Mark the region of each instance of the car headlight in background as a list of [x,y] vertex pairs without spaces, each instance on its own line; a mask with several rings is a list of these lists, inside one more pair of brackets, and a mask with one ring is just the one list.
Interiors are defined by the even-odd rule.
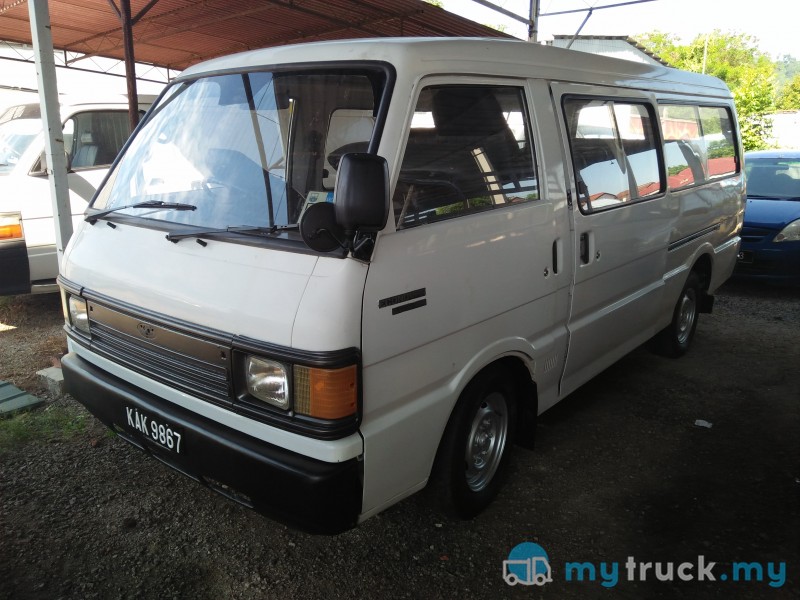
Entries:
[[21,240],[24,238],[22,224],[21,213],[4,213],[0,215],[0,241],[15,240]]
[[72,295],[70,295],[67,301],[69,320],[73,327],[88,335],[90,332],[87,306],[86,301],[82,298]]
[[775,236],[774,241],[777,242],[796,241],[800,241],[800,218],[790,223],[785,227]]

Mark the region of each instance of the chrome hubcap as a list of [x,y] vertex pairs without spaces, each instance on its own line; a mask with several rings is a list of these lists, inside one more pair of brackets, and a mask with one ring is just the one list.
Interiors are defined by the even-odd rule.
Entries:
[[677,341],[682,345],[687,343],[696,317],[696,304],[694,290],[688,289],[681,298],[678,317]]
[[500,464],[505,448],[508,429],[508,415],[505,397],[498,392],[494,392],[485,398],[479,407],[473,419],[467,440],[465,457],[466,463],[466,478],[468,486],[471,490],[477,492],[482,490],[490,483]]

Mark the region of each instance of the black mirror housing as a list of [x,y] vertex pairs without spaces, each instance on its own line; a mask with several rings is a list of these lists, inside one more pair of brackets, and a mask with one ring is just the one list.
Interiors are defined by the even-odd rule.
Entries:
[[378,232],[385,227],[388,217],[390,205],[388,166],[384,158],[373,154],[363,153],[347,153],[342,156],[338,170],[335,191],[335,211],[336,221],[344,230],[346,236],[351,237],[357,232],[366,233]]

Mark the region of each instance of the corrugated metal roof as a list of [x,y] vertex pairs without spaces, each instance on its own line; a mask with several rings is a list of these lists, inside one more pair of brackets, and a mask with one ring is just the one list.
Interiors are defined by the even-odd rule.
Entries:
[[[133,28],[136,60],[178,70],[205,59],[244,50],[309,41],[371,37],[420,36],[489,37],[511,37],[506,34],[468,20],[420,0],[159,0]],[[49,0],[53,42],[55,48],[93,55],[120,58],[124,55],[120,22],[107,0]],[[0,40],[31,44],[27,1],[0,0]],[[132,14],[136,15],[148,4],[148,0],[131,0]]]

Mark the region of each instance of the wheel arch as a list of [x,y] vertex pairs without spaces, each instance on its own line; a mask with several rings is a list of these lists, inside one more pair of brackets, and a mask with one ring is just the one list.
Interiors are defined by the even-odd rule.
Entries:
[[711,256],[708,252],[704,252],[696,258],[690,272],[696,273],[700,281],[700,295],[698,308],[701,313],[708,313],[712,312],[713,302],[713,296],[708,293],[713,271],[713,261]]
[[435,467],[440,455],[447,428],[460,401],[472,382],[484,376],[490,371],[497,369],[505,371],[512,381],[518,406],[517,415],[514,425],[516,436],[515,443],[526,448],[532,448],[534,443],[535,424],[538,412],[538,391],[528,366],[530,359],[523,355],[514,353],[497,357],[493,360],[474,372],[461,387],[458,398],[451,408],[439,438],[436,455],[433,463],[431,473],[435,472]]

